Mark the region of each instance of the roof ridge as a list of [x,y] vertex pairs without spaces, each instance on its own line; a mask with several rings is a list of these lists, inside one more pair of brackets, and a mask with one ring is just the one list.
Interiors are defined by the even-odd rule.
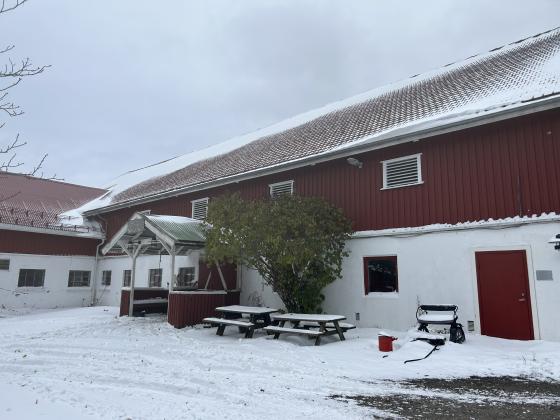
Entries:
[[[560,29],[560,25],[556,27],[548,30],[529,36],[527,36],[518,40],[494,47],[489,50],[472,55],[465,58],[454,61],[437,68],[438,69],[442,69],[471,59],[476,57],[480,57],[500,50],[506,47],[513,46],[528,40],[537,38],[552,32]],[[424,72],[410,77],[414,77],[426,73]]]
[[[320,113],[320,111],[329,107],[364,96],[369,95],[373,97],[374,91],[389,90],[391,86],[402,84],[408,81],[415,82],[419,82],[421,76],[427,76],[435,72],[440,71],[478,57],[480,58],[510,46],[516,45],[527,40],[537,38],[560,29],[560,26],[504,44],[486,51],[475,54],[446,64],[438,67],[434,67],[428,70],[400,79],[398,79],[346,97],[327,102],[312,109],[289,116],[258,128],[247,131],[222,141],[172,157],[140,167],[126,171],[115,177],[113,181],[126,175],[157,166],[194,153],[201,152],[228,142],[235,139],[249,136],[261,132],[272,129],[276,126],[299,118],[309,114],[318,113],[317,118],[328,113]],[[262,135],[247,143],[248,144],[275,133],[282,131],[280,130],[275,132]],[[364,98],[361,100],[346,106],[352,106],[366,101],[371,98]],[[339,108],[329,112],[334,112],[343,108]],[[299,125],[294,125],[292,129]],[[112,188],[111,184],[108,188]],[[205,160],[210,158],[200,159]]]
[[560,52],[559,26],[425,72],[389,83],[290,117],[265,127],[205,148],[164,161],[160,166],[154,164],[144,167],[157,169],[129,176],[138,170],[128,172],[128,177],[119,176],[103,200],[94,201],[82,207],[81,211],[90,211],[178,190],[191,186],[275,166],[296,160],[305,159],[367,140],[370,142],[393,133],[429,125],[442,125],[451,118],[466,120],[485,113],[489,114],[560,93],[560,74],[556,65]]
[[6,171],[0,171],[0,176],[5,175],[23,177],[32,180],[40,181],[45,182],[50,182],[83,188],[86,189],[98,190],[102,191],[106,191],[104,188],[88,186],[80,184],[68,182],[63,180],[43,178],[23,173],[19,173]]

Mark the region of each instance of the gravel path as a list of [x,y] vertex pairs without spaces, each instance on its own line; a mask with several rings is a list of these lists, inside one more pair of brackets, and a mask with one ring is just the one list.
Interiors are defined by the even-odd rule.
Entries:
[[372,408],[372,418],[434,419],[512,419],[516,418],[529,419],[560,419],[560,382],[511,377],[472,377],[461,379],[446,380],[438,379],[422,379],[405,381],[398,384],[392,383],[386,384],[390,388],[395,387],[394,393],[372,396],[334,397],[340,400],[352,400],[363,406]]

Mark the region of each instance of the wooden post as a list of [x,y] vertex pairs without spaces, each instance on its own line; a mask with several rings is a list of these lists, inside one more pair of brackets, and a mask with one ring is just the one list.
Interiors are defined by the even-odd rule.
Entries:
[[209,274],[207,280],[205,284],[204,290],[208,290],[208,286],[210,282],[212,273],[210,269]]
[[133,317],[134,288],[135,283],[136,265],[136,261],[138,254],[139,254],[142,247],[142,244],[138,244],[137,248],[133,250],[132,259],[131,281],[130,285],[129,302],[129,317]]
[[169,322],[170,311],[171,293],[173,292],[174,288],[175,278],[176,278],[175,273],[175,262],[176,250],[174,245],[173,247],[170,251],[171,259],[171,281],[170,279],[168,298],[167,316],[168,324]]
[[223,287],[224,291],[227,291],[227,285],[222,272],[220,266],[218,262],[215,263],[217,268],[220,279]]
[[169,292],[171,292],[174,290],[175,280],[176,279],[175,272],[175,260],[176,252],[174,247],[173,247],[170,254],[171,256],[171,279],[169,287]]

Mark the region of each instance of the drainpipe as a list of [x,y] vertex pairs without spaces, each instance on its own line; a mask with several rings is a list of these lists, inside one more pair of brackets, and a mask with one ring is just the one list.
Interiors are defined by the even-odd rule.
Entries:
[[100,243],[97,245],[96,249],[95,258],[95,262],[92,281],[92,299],[91,306],[95,306],[97,302],[96,303],[97,297],[97,288],[96,286],[98,270],[98,261],[99,251],[101,247],[105,243],[105,239],[102,239]]
[[[98,272],[99,252],[100,248],[105,244],[107,238],[103,238],[96,248],[94,270],[92,280],[92,297],[91,306],[95,306],[97,302],[97,276]],[[95,217],[98,218],[105,223],[105,227],[104,232],[107,233],[107,221],[99,215]]]

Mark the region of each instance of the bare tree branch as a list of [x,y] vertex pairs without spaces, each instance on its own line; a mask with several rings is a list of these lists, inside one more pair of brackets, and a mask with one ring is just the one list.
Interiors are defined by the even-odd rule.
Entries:
[[[7,58],[7,63],[0,65],[0,80],[6,80],[0,87],[0,112],[4,112],[10,117],[15,117],[24,113],[18,105],[8,99],[8,91],[19,84],[23,78],[36,75],[41,73],[50,66],[34,66],[28,57],[19,61],[14,61],[10,58]],[[0,144],[0,172],[7,172],[23,166],[23,162],[19,161],[17,157],[17,150],[28,143],[20,141],[19,133],[12,142],[3,147]],[[0,15],[13,10],[29,1],[27,0],[0,0]],[[39,161],[29,172],[24,172],[21,174],[33,177],[39,177],[44,178],[44,174],[40,172],[48,155],[46,153]],[[0,54],[5,54],[12,51],[15,47],[14,45],[9,45],[0,50]],[[46,179],[58,180],[56,174]],[[12,197],[0,197],[0,202]],[[5,123],[1,123],[0,129],[4,127]]]
[[[32,65],[30,58],[26,58],[17,63],[13,62],[10,58],[0,71],[0,78],[20,78],[35,75],[43,72],[43,71],[50,66],[40,66],[36,67]],[[13,50],[14,46],[10,47],[6,47],[2,52],[3,53]]]
[[15,48],[15,45],[10,45],[6,46],[3,50],[0,50],[0,54],[5,53]]
[[8,2],[5,0],[1,0],[0,13],[5,13],[11,11],[27,2],[29,0],[16,0],[13,2]]
[[[33,66],[29,58],[27,58],[16,64],[11,60],[0,69],[0,79],[13,79],[4,86],[0,86],[0,110],[6,113],[11,117],[18,116],[23,113],[18,105],[7,99],[8,95],[8,90],[14,87],[20,83],[24,77],[34,76],[41,73],[50,66]],[[13,48],[3,50],[5,51],[9,51]]]
[[[19,139],[19,133],[11,144],[10,143],[4,147],[0,147],[0,155],[6,155],[6,157],[0,159],[0,171],[7,172],[23,165],[23,163],[16,160],[17,154],[15,151],[17,149],[24,146],[27,142],[21,142]],[[3,123],[0,128],[4,125]]]

